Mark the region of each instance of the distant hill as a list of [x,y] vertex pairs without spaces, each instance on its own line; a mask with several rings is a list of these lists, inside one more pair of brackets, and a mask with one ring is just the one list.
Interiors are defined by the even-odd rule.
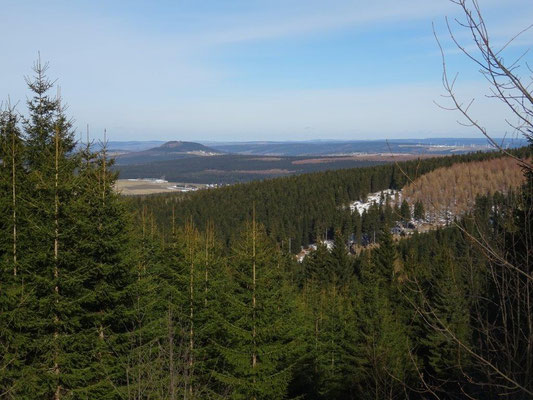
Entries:
[[117,165],[123,165],[142,164],[165,161],[187,158],[198,157],[205,157],[209,156],[220,155],[224,153],[223,151],[213,149],[204,145],[195,142],[175,141],[169,141],[157,147],[154,147],[146,150],[140,151],[120,153],[116,154],[116,161]]
[[[206,143],[211,147],[224,152],[249,155],[295,156],[344,155],[359,153],[384,153],[407,154],[438,154],[442,155],[466,153],[476,151],[486,151],[494,149],[485,138],[433,138],[429,139],[407,139],[373,140],[333,141],[334,140],[312,141],[277,142],[248,142]],[[494,139],[504,147],[515,148],[527,145],[524,139],[508,138],[506,139]]]
[[[107,141],[107,147],[110,152],[135,152],[147,150],[161,145],[165,143],[165,141],[157,140],[152,141]],[[96,148],[100,148],[102,143],[96,142],[95,144]]]
[[207,152],[216,153],[220,154],[221,152],[208,147],[199,143],[192,142],[178,141],[170,141],[165,143],[158,147],[149,150],[156,151],[167,152],[176,152],[180,153],[185,152]]

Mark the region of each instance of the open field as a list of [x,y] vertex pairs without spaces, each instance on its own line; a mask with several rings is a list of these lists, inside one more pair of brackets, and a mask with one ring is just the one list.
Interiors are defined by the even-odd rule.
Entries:
[[141,180],[119,179],[116,183],[115,188],[118,192],[124,195],[146,195],[150,194],[192,191],[206,188],[208,186],[204,184],[195,184],[171,182],[156,180]]
[[398,153],[363,153],[361,154],[357,154],[342,156],[332,156],[320,158],[308,158],[291,162],[295,165],[314,164],[333,163],[343,161],[364,161],[387,162],[396,162],[407,161],[415,159],[421,159],[445,156],[445,154],[420,154]]

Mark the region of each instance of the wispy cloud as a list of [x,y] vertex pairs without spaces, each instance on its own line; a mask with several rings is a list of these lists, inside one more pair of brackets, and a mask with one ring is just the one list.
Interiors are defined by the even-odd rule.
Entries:
[[[443,16],[456,16],[457,8],[448,0],[382,0],[378,2],[305,0],[236,1],[229,3],[216,1],[196,2],[153,2],[133,1],[125,7],[113,2],[57,2],[6,2],[0,15],[0,45],[7,56],[0,64],[0,96],[10,94],[13,100],[24,100],[25,93],[22,75],[28,73],[38,50],[52,64],[51,77],[59,77],[72,112],[83,127],[87,121],[98,129],[106,127],[125,139],[129,134],[141,138],[154,132],[176,137],[204,135],[201,139],[265,137],[285,138],[289,135],[308,137],[388,135],[410,132],[458,132],[455,117],[436,108],[432,102],[441,91],[439,85],[440,65],[431,31],[431,21],[442,22]],[[338,66],[347,62],[342,45],[332,60],[320,59],[320,53],[338,45],[338,41],[348,41],[357,36],[364,36],[369,43],[354,45],[347,50],[359,57],[368,76],[357,77],[361,84],[354,88],[353,79],[343,87],[341,76],[334,88],[319,90],[298,90],[282,79],[272,89],[262,82],[263,76],[257,73],[263,61],[260,56],[248,64],[240,63],[239,58],[225,55],[259,53],[263,47],[271,46],[272,68],[289,77],[298,76],[301,87],[317,87],[316,82],[327,82]],[[502,14],[502,0],[482,0],[481,4],[487,12],[495,40],[503,40],[516,26],[528,21],[529,13],[514,10],[533,10],[529,0],[506,0],[505,5],[510,11]],[[324,64],[317,72],[306,75],[306,63],[288,62],[282,54],[293,54],[279,52],[288,42],[297,50],[299,45],[318,46],[315,58],[311,57],[305,62]],[[381,41],[400,46],[405,54],[404,65],[390,55],[375,50],[379,45],[373,35]],[[415,64],[426,54],[436,62],[427,64],[435,78],[435,84],[428,84],[427,76],[416,78]],[[491,105],[487,105],[489,125],[495,129],[503,129]],[[372,87],[368,82],[388,81],[392,86]],[[531,43],[532,35],[520,39],[520,45]],[[374,66],[390,64],[390,69],[383,68],[378,71]],[[239,81],[241,73],[253,78]],[[356,74],[348,66],[342,73]],[[400,39],[398,32],[410,31]]]

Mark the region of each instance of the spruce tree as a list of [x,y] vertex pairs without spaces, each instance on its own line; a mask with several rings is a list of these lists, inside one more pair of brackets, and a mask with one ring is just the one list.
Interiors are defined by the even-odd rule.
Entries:
[[385,224],[379,235],[379,247],[373,252],[373,266],[375,270],[376,278],[377,282],[384,282],[384,284],[389,285],[392,283],[393,276],[398,264],[398,258],[392,235],[388,226]]
[[24,156],[24,143],[21,136],[18,116],[15,109],[8,104],[5,110],[0,110],[0,355],[0,395],[10,396],[17,392],[20,381],[21,364],[23,364],[29,338],[19,329],[24,320],[29,317],[23,283],[27,278],[26,261],[24,249],[29,242],[24,201],[25,177],[23,164]]
[[118,398],[120,394],[117,389],[125,384],[125,335],[133,324],[127,310],[133,305],[129,292],[133,279],[131,264],[127,262],[127,252],[130,247],[128,219],[124,206],[113,187],[116,179],[116,174],[110,168],[114,162],[108,159],[105,142],[101,151],[94,153],[88,143],[80,155],[80,162],[75,178],[73,200],[66,205],[68,214],[76,217],[72,221],[70,251],[78,264],[80,305],[81,320],[78,326],[78,339],[87,347],[82,351],[87,363],[83,370],[83,381],[69,393],[92,398]]
[[27,205],[26,223],[31,232],[32,245],[25,246],[24,251],[27,278],[24,282],[29,301],[26,308],[31,316],[22,322],[19,330],[32,339],[28,343],[25,362],[21,367],[21,384],[17,396],[22,398],[35,396],[43,398],[84,397],[115,398],[119,396],[111,381],[125,379],[125,370],[120,371],[114,358],[121,350],[115,334],[123,330],[126,322],[121,308],[128,303],[120,291],[128,285],[127,271],[123,262],[125,243],[123,235],[126,216],[113,190],[114,175],[110,173],[105,153],[98,155],[91,153],[89,147],[82,153],[76,151],[72,123],[67,117],[59,94],[52,98],[49,93],[54,84],[46,78],[46,67],[38,60],[34,66],[35,77],[27,82],[34,95],[28,101],[29,115],[24,122],[26,144],[23,168],[27,170],[27,183],[24,198]]
[[80,280],[76,270],[76,261],[67,244],[72,238],[69,233],[73,216],[67,214],[67,205],[73,198],[74,172],[77,166],[77,158],[72,152],[74,144],[71,123],[65,116],[59,95],[53,99],[48,93],[54,84],[45,77],[46,66],[37,61],[34,67],[35,75],[33,80],[28,79],[28,85],[34,96],[27,101],[29,116],[24,123],[26,138],[26,157],[28,169],[28,223],[32,232],[33,245],[27,248],[29,279],[27,283],[31,289],[35,301],[31,308],[32,318],[26,322],[26,329],[37,339],[31,342],[31,373],[24,375],[37,381],[37,386],[25,383],[24,388],[34,395],[59,399],[67,388],[76,386],[78,379],[84,379],[73,371],[77,368],[79,354],[75,348],[76,343],[75,334],[80,315],[79,303],[73,300],[78,296]]
[[305,279],[313,281],[318,284],[323,284],[330,281],[332,276],[331,263],[331,255],[325,245],[321,243],[319,243],[316,250],[311,252],[303,261],[303,271]]
[[435,271],[431,288],[431,292],[426,295],[431,297],[431,302],[425,316],[430,325],[426,325],[427,332],[421,342],[426,352],[425,356],[428,367],[427,381],[452,398],[462,398],[461,387],[464,383],[464,373],[468,373],[470,365],[469,355],[459,343],[458,340],[465,346],[470,346],[472,338],[472,332],[470,322],[471,317],[464,284],[465,280],[461,273],[460,267],[454,263],[447,249],[443,249],[443,253],[434,259]]
[[291,352],[294,347],[295,338],[290,335],[292,327],[291,304],[284,292],[286,291],[278,252],[273,248],[265,234],[263,228],[256,225],[255,219],[246,227],[234,248],[231,263],[233,272],[230,278],[232,283],[232,292],[227,294],[225,302],[225,311],[222,322],[225,332],[224,342],[219,344],[220,353],[224,360],[221,370],[216,373],[216,378],[231,388],[230,397],[236,399],[281,399],[286,397],[291,374]]
[[356,310],[358,325],[358,330],[362,336],[363,372],[363,386],[365,390],[360,394],[361,398],[386,398],[392,393],[400,393],[409,381],[413,367],[409,358],[410,344],[408,332],[400,311],[397,290],[393,281],[393,274],[394,266],[397,262],[397,254],[390,233],[387,228],[380,236],[380,247],[374,250],[373,258],[363,255],[361,270],[361,301]]
[[423,203],[420,200],[416,202],[414,208],[414,218],[417,220],[421,220],[425,219],[425,211]]
[[330,258],[331,262],[330,266],[324,266],[330,270],[331,277],[330,281],[338,286],[339,288],[346,287],[349,283],[353,275],[353,262],[348,253],[343,236],[342,236],[340,231],[337,230],[335,235],[334,244]]
[[316,348],[313,354],[316,358],[315,363],[317,367],[317,392],[324,398],[350,398],[358,384],[361,376],[362,358],[361,336],[358,327],[357,316],[354,309],[359,302],[358,296],[359,292],[352,282],[351,284],[342,288],[337,287],[333,284],[329,284],[321,293],[320,305],[321,309],[321,317],[317,326]]
[[400,214],[401,218],[404,223],[408,222],[411,218],[411,212],[410,207],[406,200],[404,199],[401,204],[400,210]]

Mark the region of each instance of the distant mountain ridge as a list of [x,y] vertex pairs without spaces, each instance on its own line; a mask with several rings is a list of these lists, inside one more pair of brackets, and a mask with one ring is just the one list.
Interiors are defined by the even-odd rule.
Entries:
[[224,154],[224,152],[219,150],[214,149],[196,142],[176,141],[168,141],[157,147],[155,147],[145,150],[125,153],[116,155],[116,163],[119,165],[140,164],[186,158],[211,156]]
[[[417,154],[421,153],[440,154],[452,154],[492,149],[486,138],[478,137],[476,138],[439,138],[375,140],[319,140],[297,141],[251,141],[245,142],[201,141],[202,143],[182,141],[112,141],[108,142],[108,150],[116,155],[127,153],[146,151],[172,152],[172,149],[179,152],[198,151],[252,155],[294,156],[327,155],[336,155],[358,153],[385,153],[389,152]],[[521,138],[508,137],[504,138],[495,138],[495,141],[505,147],[514,148],[527,145],[525,139]],[[208,148],[201,148],[202,145]]]
[[[428,138],[424,139],[363,140],[343,141],[332,140],[310,141],[262,142],[225,142],[217,143],[213,142],[205,143],[216,149],[229,153],[249,155],[294,156],[325,156],[361,153],[436,154],[450,154],[465,153],[475,151],[482,151],[493,150],[493,147],[486,138]],[[494,139],[504,147],[515,148],[526,145],[526,140],[519,138]]]

